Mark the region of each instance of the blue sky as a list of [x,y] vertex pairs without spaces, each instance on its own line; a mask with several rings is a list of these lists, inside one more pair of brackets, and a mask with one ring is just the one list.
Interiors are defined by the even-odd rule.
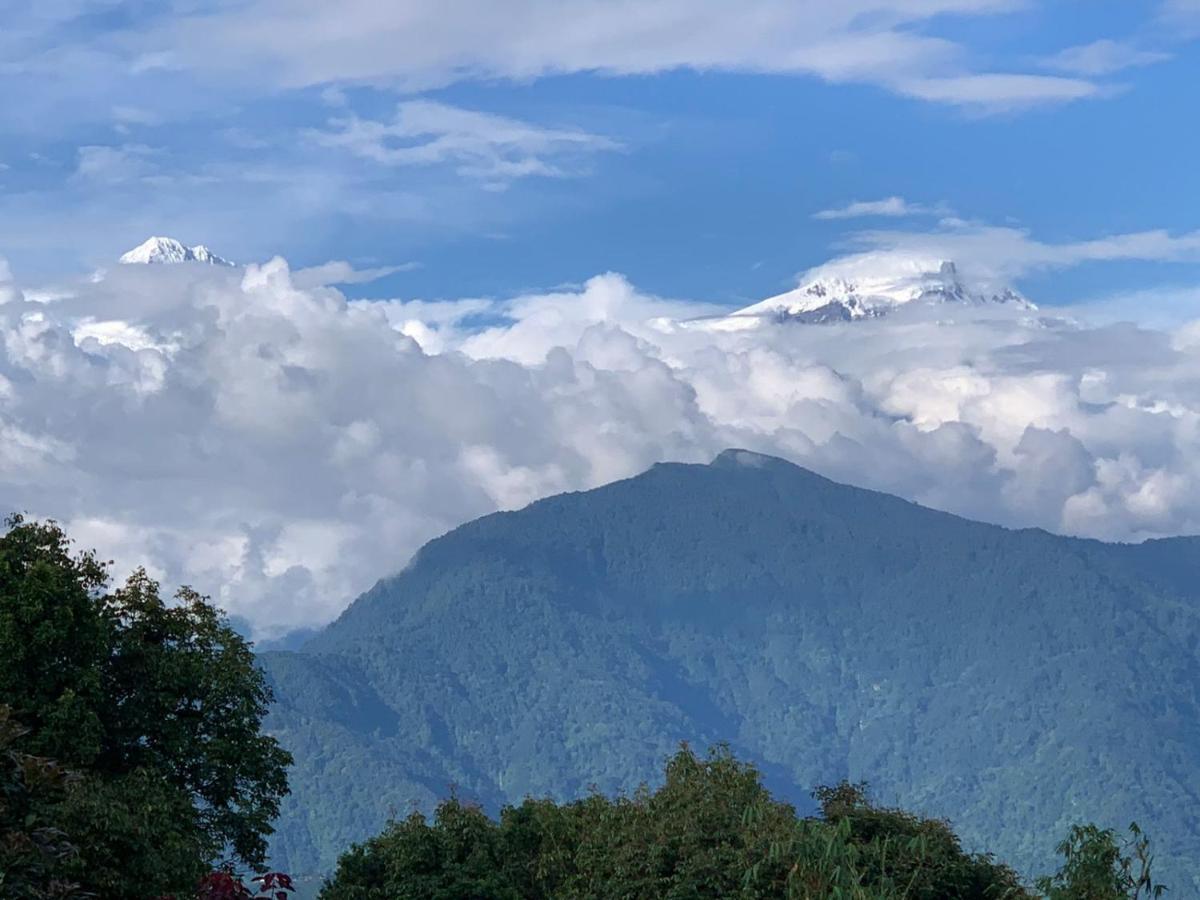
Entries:
[[[501,295],[619,270],[645,291],[733,304],[788,288],[798,272],[860,244],[863,230],[934,234],[977,226],[1020,229],[1033,241],[1056,245],[1161,229],[1174,239],[1200,228],[1200,129],[1195,85],[1200,84],[1200,4],[893,0],[848,3],[846,14],[831,14],[823,3],[514,3],[511,28],[485,3],[375,3],[290,4],[269,0],[158,3],[60,0],[7,8],[0,87],[6,122],[0,141],[0,252],[17,272],[38,278],[100,265],[154,232],[206,243],[238,261],[283,254],[297,266],[342,258],[362,267],[403,266],[405,271],[347,291],[360,296],[451,297]],[[1188,285],[1200,278],[1197,249],[1174,247],[1124,259],[1013,268],[1026,292],[1044,302],[1073,302],[1153,284]],[[914,215],[813,218],[820,211],[902,197]]]

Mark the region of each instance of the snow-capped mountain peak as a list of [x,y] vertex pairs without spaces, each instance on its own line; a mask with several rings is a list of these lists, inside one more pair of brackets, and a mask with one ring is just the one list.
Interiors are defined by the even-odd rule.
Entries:
[[937,258],[907,257],[889,253],[865,253],[835,261],[806,272],[798,287],[739,310],[724,320],[731,326],[751,327],[760,320],[815,322],[843,321],[883,316],[904,305],[952,303],[973,305],[1008,304],[1024,309],[1037,308],[1012,288],[992,285],[965,278],[953,261]]
[[171,264],[187,262],[197,262],[216,265],[233,266],[232,262],[214,254],[205,245],[188,246],[172,238],[156,236],[150,238],[137,247],[123,254],[118,261],[123,264]]

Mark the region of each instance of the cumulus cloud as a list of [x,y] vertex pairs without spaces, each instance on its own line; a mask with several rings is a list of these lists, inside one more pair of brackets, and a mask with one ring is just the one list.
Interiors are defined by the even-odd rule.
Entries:
[[581,285],[499,301],[350,301],[331,287],[299,284],[282,259],[251,267],[123,267],[53,294],[20,291],[0,265],[0,499],[4,507],[54,516],[124,570],[140,562],[171,583],[192,582],[265,634],[326,621],[375,579],[401,567],[420,543],[465,520],[559,491],[592,487],[639,471],[659,460],[705,461],[728,445],[779,454],[839,480],[885,490],[975,518],[1125,540],[1200,530],[1200,325],[1159,328],[1053,319],[1003,307],[912,309],[878,321],[723,332],[688,324],[721,311],[712,306],[645,295],[616,273],[598,276]]
[[1143,288],[1103,296],[1087,302],[1088,321],[1104,323],[1133,322],[1154,328],[1174,330],[1200,318],[1200,285],[1173,285],[1165,284],[1150,288]]

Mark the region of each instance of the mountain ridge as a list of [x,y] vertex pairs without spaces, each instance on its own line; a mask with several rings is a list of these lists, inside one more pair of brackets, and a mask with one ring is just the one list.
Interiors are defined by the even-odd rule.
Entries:
[[955,261],[937,257],[930,258],[892,253],[869,253],[838,259],[809,270],[801,276],[797,287],[742,308],[726,315],[693,320],[686,324],[697,330],[734,331],[755,329],[766,325],[787,323],[824,324],[884,318],[903,308],[934,307],[943,305],[979,307],[1000,306],[1023,311],[1035,311],[1037,307],[1012,287],[967,277]]
[[[836,259],[804,272],[797,287],[726,314],[679,321],[675,324],[686,329],[705,331],[744,331],[781,323],[825,324],[885,318],[903,308],[931,307],[941,305],[982,307],[1001,306],[1024,311],[1036,311],[1038,307],[1010,286],[993,284],[965,276],[956,262],[943,258],[905,255],[893,252],[875,252]],[[237,264],[215,254],[205,245],[188,246],[173,238],[154,235],[119,258],[121,264],[173,265],[190,261],[232,267]]]
[[[964,839],[995,849],[1024,870],[1046,871],[1046,834],[1059,834],[1078,817],[1118,826],[1137,818],[1160,842],[1162,860],[1177,858],[1190,878],[1200,796],[1199,595],[1189,576],[1198,540],[1113,545],[969,521],[878,492],[839,484],[776,458],[731,449],[707,465],[667,463],[605,487],[542,499],[522,510],[485,516],[430,542],[396,575],[381,580],[298,652],[262,654],[279,698],[270,726],[298,758],[294,786],[274,847],[278,862],[296,871],[330,867],[334,852],[378,829],[389,812],[428,808],[453,785],[493,809],[528,794],[574,797],[589,789],[628,790],[654,774],[677,742],[728,742],[799,802],[811,787],[845,778],[870,780],[885,800],[936,815],[956,815]],[[1158,733],[1156,751],[1141,736]]]
[[158,236],[152,236],[141,244],[121,255],[119,264],[144,264],[157,265],[196,262],[214,265],[233,267],[234,263],[215,254],[205,245],[188,246],[173,238]]

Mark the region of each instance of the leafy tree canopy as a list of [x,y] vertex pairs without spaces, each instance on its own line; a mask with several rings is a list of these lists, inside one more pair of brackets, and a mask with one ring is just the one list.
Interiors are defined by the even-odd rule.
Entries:
[[1046,896],[1046,900],[1123,900],[1128,897],[1137,900],[1162,897],[1167,888],[1152,879],[1153,858],[1148,840],[1136,823],[1129,826],[1130,837],[1123,847],[1118,841],[1114,832],[1091,824],[1073,826],[1068,835],[1056,848],[1065,861],[1056,875],[1038,880],[1038,887]]
[[[655,791],[643,787],[631,796],[606,797],[597,793],[565,805],[533,798],[503,810],[497,822],[454,796],[442,803],[431,822],[418,812],[344,854],[320,900],[518,900],[585,898],[597,900],[701,900],[705,898],[845,898],[849,900],[1019,900],[1033,897],[1010,869],[986,855],[966,854],[947,824],[870,804],[861,786],[845,784],[816,792],[823,812],[816,818],[798,818],[792,806],[772,799],[754,767],[736,760],[726,747],[717,747],[702,759],[685,746],[667,763],[665,783]],[[1092,895],[1068,894],[1074,900]]]
[[8,707],[0,705],[0,895],[11,900],[64,900],[75,895],[78,885],[59,875],[71,863],[77,851],[60,828],[44,816],[43,809],[63,797],[71,775],[54,762],[25,753],[18,747],[27,730],[14,720]]
[[21,751],[56,760],[78,775],[46,812],[79,851],[59,865],[63,873],[102,897],[144,896],[193,888],[211,860],[225,854],[254,866],[263,862],[270,825],[286,792],[289,755],[260,730],[272,695],[249,647],[204,597],[184,587],[170,604],[160,597],[158,584],[140,569],[121,588],[109,591],[105,566],[90,553],[73,553],[65,533],[54,523],[27,522],[14,516],[0,540],[0,700],[28,730]]

